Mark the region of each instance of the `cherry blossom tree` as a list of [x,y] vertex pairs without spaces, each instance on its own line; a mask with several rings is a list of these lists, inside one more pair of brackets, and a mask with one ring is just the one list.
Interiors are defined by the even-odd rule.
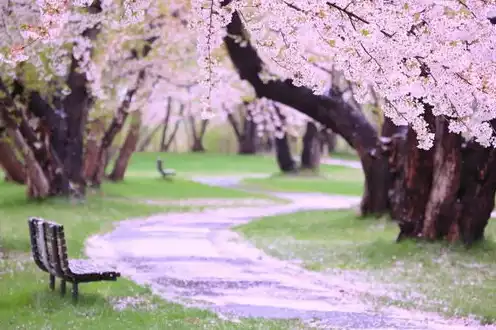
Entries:
[[[72,189],[84,194],[83,165],[83,135],[88,121],[112,117],[104,132],[119,131],[123,121],[141,99],[149,100],[140,107],[147,109],[164,109],[147,96],[156,89],[180,103],[191,104],[207,119],[234,107],[250,92],[258,99],[274,101],[277,109],[286,105],[341,135],[359,154],[365,175],[365,189],[361,209],[364,215],[389,213],[400,223],[401,237],[415,237],[461,239],[467,244],[481,239],[494,203],[496,184],[495,162],[496,94],[496,25],[496,2],[492,0],[395,1],[237,0],[182,1],[128,0],[119,1],[13,0],[2,6],[1,38],[0,51],[2,124],[23,155],[27,168],[26,177],[33,195],[65,194]],[[357,104],[376,103],[386,116],[379,128],[352,102],[336,95],[328,95],[329,70],[333,67],[342,72],[346,80],[352,83]],[[272,120],[288,121],[287,113],[278,111]],[[114,141],[111,135],[97,147],[102,151]],[[176,85],[196,84],[186,92]],[[167,82],[154,84],[158,77]],[[32,121],[42,123],[33,128]]]
[[[361,209],[363,214],[380,214],[388,211],[399,221],[401,232],[399,237],[415,237],[461,239],[468,244],[481,239],[494,203],[496,187],[496,172],[488,170],[494,166],[494,149],[484,148],[495,146],[494,127],[496,90],[494,42],[495,38],[495,1],[373,1],[368,2],[322,1],[225,1],[198,2],[195,25],[202,33],[199,51],[207,78],[216,67],[209,55],[218,48],[226,47],[241,78],[250,82],[258,97],[269,98],[297,109],[343,136],[361,157],[366,179],[365,191]],[[388,118],[383,122],[383,139],[361,112],[336,97],[324,95],[326,80],[320,69],[331,65],[344,72],[345,78],[357,86],[355,97],[360,103],[369,102],[373,91],[379,95],[381,106]]]

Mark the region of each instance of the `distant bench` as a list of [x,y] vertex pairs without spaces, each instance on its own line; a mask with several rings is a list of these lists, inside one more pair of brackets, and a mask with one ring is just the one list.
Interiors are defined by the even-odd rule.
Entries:
[[158,172],[162,175],[162,178],[167,179],[175,175],[175,170],[173,169],[164,169],[163,166],[163,162],[161,159],[157,159],[157,168]]
[[28,222],[30,234],[33,259],[37,265],[41,270],[49,273],[49,286],[51,290],[55,290],[55,277],[61,278],[60,290],[62,295],[65,295],[66,289],[66,282],[72,283],[72,298],[75,303],[78,299],[78,284],[99,281],[115,281],[120,277],[120,273],[108,268],[98,266],[89,260],[73,259],[68,259],[66,243],[63,226],[56,223],[37,218],[30,218]]

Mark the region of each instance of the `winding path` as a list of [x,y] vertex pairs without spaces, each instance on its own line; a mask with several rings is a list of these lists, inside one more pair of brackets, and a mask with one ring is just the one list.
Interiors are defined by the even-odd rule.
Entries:
[[[434,315],[418,314],[393,308],[377,310],[361,301],[357,289],[351,279],[327,276],[305,270],[295,264],[270,257],[241,239],[230,227],[246,223],[260,217],[306,210],[351,208],[359,204],[359,197],[333,196],[315,193],[270,193],[277,197],[288,199],[290,203],[281,205],[277,204],[252,207],[237,207],[186,213],[171,213],[123,221],[111,233],[92,237],[87,241],[86,252],[91,258],[114,265],[126,276],[138,283],[149,285],[155,293],[168,300],[192,306],[207,308],[230,317],[245,317],[300,318],[326,328],[357,329],[478,329],[475,325],[468,327],[457,321],[448,321]],[[196,178],[196,180],[208,184],[226,186],[234,186],[243,178],[237,177]]]

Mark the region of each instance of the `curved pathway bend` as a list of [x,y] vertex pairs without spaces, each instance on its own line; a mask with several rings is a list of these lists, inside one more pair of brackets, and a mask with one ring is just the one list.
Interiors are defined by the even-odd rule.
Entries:
[[[91,237],[86,244],[86,254],[94,259],[117,267],[123,275],[142,285],[149,285],[154,292],[167,300],[197,307],[206,308],[231,317],[301,318],[317,327],[347,329],[478,329],[475,324],[468,326],[460,321],[446,320],[431,314],[420,314],[393,308],[382,308],[378,310],[359,299],[359,288],[351,279],[326,276],[306,270],[293,263],[276,259],[255,248],[228,228],[246,223],[260,217],[290,213],[305,210],[352,208],[358,205],[359,197],[333,196],[315,193],[272,193],[276,197],[288,199],[289,204],[251,207],[224,208],[199,212],[158,214],[147,218],[126,220],[119,223],[113,232]],[[230,186],[236,185],[242,178],[238,177],[209,178],[196,178],[197,181],[213,185]]]

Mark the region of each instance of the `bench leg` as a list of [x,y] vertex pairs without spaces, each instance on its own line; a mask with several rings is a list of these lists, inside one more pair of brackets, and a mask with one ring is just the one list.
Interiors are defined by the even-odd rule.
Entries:
[[61,296],[64,296],[66,292],[66,282],[65,280],[61,280],[60,287]]
[[55,288],[55,277],[54,275],[50,275],[49,278],[49,288],[53,291]]
[[72,285],[72,296],[73,302],[77,302],[78,298],[78,284],[77,282],[73,282]]

